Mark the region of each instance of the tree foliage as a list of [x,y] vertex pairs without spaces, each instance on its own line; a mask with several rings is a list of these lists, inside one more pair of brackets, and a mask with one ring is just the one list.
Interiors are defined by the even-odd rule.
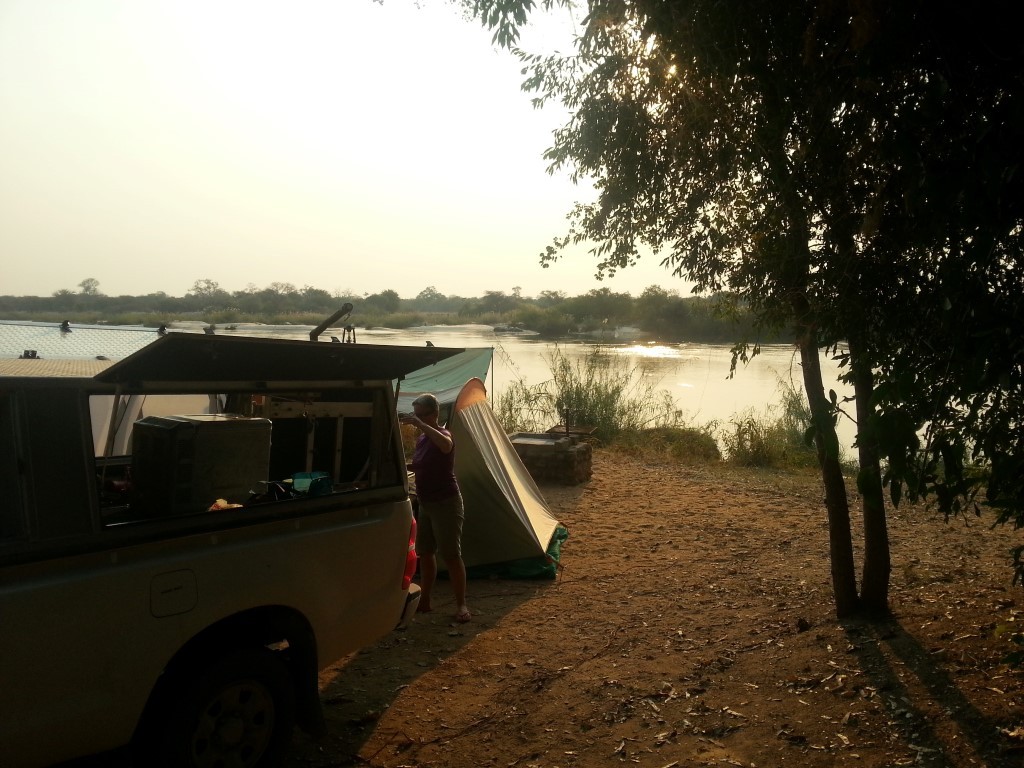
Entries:
[[[898,502],[903,492],[936,494],[945,511],[954,511],[986,478],[988,501],[1008,519],[1022,522],[1020,419],[1021,354],[1020,329],[1021,146],[1024,118],[1021,48],[1007,6],[991,2],[973,6],[920,0],[890,6],[872,2],[817,0],[779,4],[748,0],[590,0],[573,56],[544,58],[521,52],[527,89],[568,106],[570,118],[546,154],[553,168],[593,178],[597,199],[574,207],[568,233],[548,248],[541,260],[555,259],[566,244],[590,243],[600,271],[612,274],[651,249],[702,291],[725,292],[753,313],[760,328],[791,327],[797,336],[826,496],[837,611],[885,610],[890,566],[882,487]],[[823,393],[817,353],[847,342],[844,358],[855,390],[865,530],[864,580],[859,596],[855,585],[848,504],[840,471],[834,423],[839,403]],[[510,44],[534,3],[529,0],[478,0],[470,4],[499,41]],[[915,435],[927,425],[928,444],[920,445]],[[983,476],[969,471],[971,462],[984,467]]]
[[399,294],[395,291],[391,289],[387,289],[378,293],[369,295],[363,300],[365,304],[381,312],[397,312],[401,305],[401,300]]
[[[347,302],[356,306],[351,321],[356,325],[365,323],[401,326],[412,324],[487,323],[514,323],[552,338],[614,325],[635,325],[662,341],[730,342],[738,334],[751,335],[751,316],[741,308],[738,312],[722,312],[735,306],[725,297],[683,297],[652,285],[639,297],[600,290],[574,297],[558,291],[543,291],[536,297],[509,295],[501,291],[488,292],[499,300],[495,305],[487,295],[480,298],[446,295],[431,286],[410,299],[403,299],[393,290],[383,292],[389,310],[348,289],[331,292],[308,285],[298,289],[286,283],[273,283],[264,289],[252,284],[230,293],[213,280],[199,280],[183,298],[160,292],[139,296],[86,295],[64,288],[47,297],[25,296],[0,296],[0,315],[12,319],[89,322],[158,324],[186,318],[201,319],[213,323],[254,322],[317,322]],[[649,295],[659,294],[658,312],[651,311]],[[769,340],[790,341],[782,337]]]
[[79,283],[80,292],[84,295],[97,295],[99,292],[99,281],[94,278],[86,278]]

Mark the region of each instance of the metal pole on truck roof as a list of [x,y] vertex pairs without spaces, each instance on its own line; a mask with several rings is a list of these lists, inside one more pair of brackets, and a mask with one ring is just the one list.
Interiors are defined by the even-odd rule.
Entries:
[[[346,302],[342,307],[310,332],[309,337],[311,341],[317,341],[321,333],[329,327],[344,317],[350,315],[353,309],[353,304]],[[353,342],[354,340],[354,330],[353,332]]]

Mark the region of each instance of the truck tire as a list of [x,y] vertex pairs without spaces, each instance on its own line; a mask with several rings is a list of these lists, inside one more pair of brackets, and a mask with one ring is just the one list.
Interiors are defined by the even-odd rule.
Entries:
[[161,723],[157,724],[153,764],[163,768],[269,768],[280,765],[289,745],[295,720],[295,697],[292,680],[287,667],[278,654],[263,648],[241,650],[222,657],[186,678],[175,690]]

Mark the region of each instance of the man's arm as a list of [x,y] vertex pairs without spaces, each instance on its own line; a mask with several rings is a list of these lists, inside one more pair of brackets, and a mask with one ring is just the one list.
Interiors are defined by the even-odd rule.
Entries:
[[443,453],[448,454],[453,450],[454,444],[450,436],[436,428],[424,422],[416,416],[408,416],[401,419],[401,423],[414,425]]

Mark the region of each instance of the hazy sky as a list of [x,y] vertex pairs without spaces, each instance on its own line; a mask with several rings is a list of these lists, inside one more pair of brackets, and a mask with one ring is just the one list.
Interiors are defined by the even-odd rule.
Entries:
[[[443,293],[470,296],[518,287],[529,297],[550,289],[578,295],[598,286],[637,295],[650,284],[686,290],[653,256],[603,282],[593,279],[595,259],[583,250],[547,269],[539,267],[538,252],[565,229],[565,215],[574,201],[590,199],[590,191],[546,174],[542,153],[564,116],[553,108],[536,111],[520,88],[520,64],[511,55],[493,50],[488,33],[443,0],[385,0],[383,5],[366,0],[0,0],[0,294],[47,295],[92,276],[104,294],[185,293],[197,279],[212,279],[229,291],[278,282],[365,294],[392,288],[408,299],[430,284]],[[572,19],[563,10],[554,29],[535,30],[530,47],[537,50],[571,39]]]

